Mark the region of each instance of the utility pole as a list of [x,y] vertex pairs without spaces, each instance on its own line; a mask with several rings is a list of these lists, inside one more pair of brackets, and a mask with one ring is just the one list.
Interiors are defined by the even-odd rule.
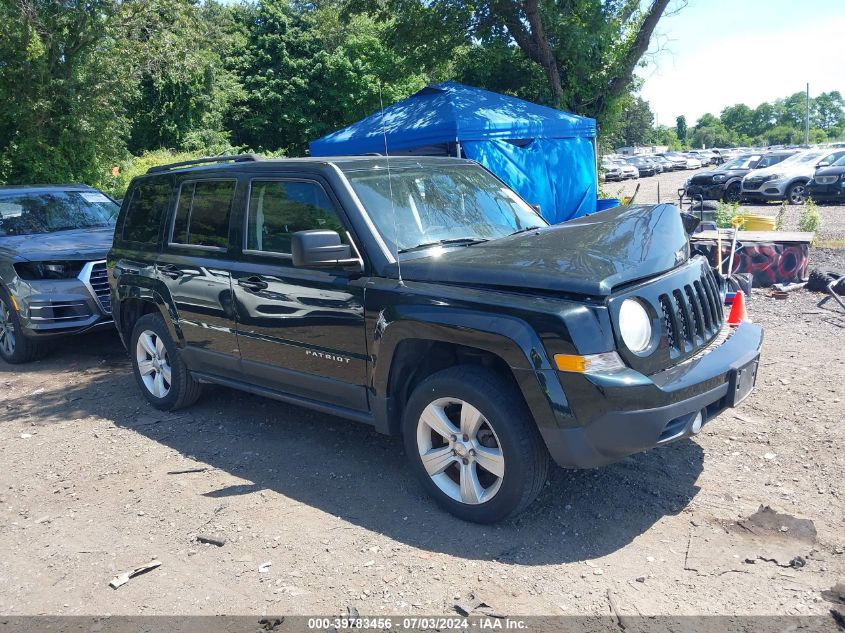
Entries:
[[809,130],[810,108],[809,83],[806,83],[806,101],[805,124],[805,131],[804,144],[809,146]]

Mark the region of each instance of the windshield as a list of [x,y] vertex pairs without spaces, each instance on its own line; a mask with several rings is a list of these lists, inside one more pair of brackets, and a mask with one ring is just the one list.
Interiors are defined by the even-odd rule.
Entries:
[[833,163],[832,162],[832,166],[845,166],[845,155],[844,155],[839,158]]
[[759,154],[755,155],[742,156],[729,161],[723,164],[720,168],[721,170],[744,169],[750,169],[760,160],[761,156]]
[[99,191],[35,191],[6,195],[0,194],[0,236],[7,236],[41,234],[76,229],[113,226],[120,206]]
[[391,168],[390,179],[385,168],[346,171],[346,176],[391,251],[404,251],[425,245],[451,241],[469,243],[496,239],[527,229],[547,226],[547,222],[531,207],[497,179],[480,167],[468,164],[434,166],[420,166]]

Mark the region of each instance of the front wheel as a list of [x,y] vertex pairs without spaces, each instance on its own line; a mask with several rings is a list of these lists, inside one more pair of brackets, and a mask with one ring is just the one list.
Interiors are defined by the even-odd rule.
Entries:
[[723,198],[725,203],[739,203],[741,200],[741,182],[734,182],[729,185],[724,194]]
[[9,364],[23,364],[39,358],[43,352],[43,345],[25,336],[23,330],[21,322],[10,296],[4,289],[0,288],[0,357]]
[[806,201],[806,187],[805,183],[798,182],[791,185],[787,191],[787,198],[792,205],[803,205]]
[[425,488],[439,505],[461,519],[481,523],[492,523],[519,514],[536,498],[546,480],[549,467],[549,454],[521,395],[513,384],[492,371],[473,366],[458,366],[441,371],[425,379],[413,392],[406,407],[403,424],[405,448],[413,469]]

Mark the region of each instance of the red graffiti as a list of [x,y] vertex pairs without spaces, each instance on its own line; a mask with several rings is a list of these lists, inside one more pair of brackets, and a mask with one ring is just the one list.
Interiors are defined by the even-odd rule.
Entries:
[[[806,279],[809,249],[807,244],[758,243],[739,246],[734,256],[733,272],[752,274],[754,287],[768,287],[776,283],[789,283],[800,282]],[[696,249],[706,255],[711,264],[715,266],[715,248],[698,245]],[[723,262],[730,257],[730,247],[723,244],[722,253]]]

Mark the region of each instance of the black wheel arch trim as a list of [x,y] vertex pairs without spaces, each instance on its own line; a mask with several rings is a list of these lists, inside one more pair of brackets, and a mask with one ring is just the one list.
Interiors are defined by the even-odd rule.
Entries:
[[555,369],[551,367],[541,341],[529,324],[517,318],[500,315],[491,320],[490,315],[468,310],[454,310],[445,311],[430,307],[406,305],[392,308],[390,321],[384,311],[380,315],[378,329],[372,339],[370,382],[371,402],[377,431],[392,434],[398,432],[401,416],[390,393],[391,375],[396,369],[394,357],[401,343],[411,340],[439,342],[477,349],[497,356],[508,366],[538,426],[568,426],[572,424],[573,415]]

